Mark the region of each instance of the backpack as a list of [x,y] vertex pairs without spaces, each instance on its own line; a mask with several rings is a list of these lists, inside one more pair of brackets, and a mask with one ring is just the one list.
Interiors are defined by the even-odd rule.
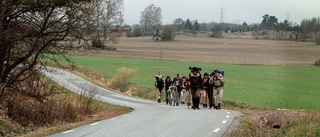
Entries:
[[223,77],[224,75],[224,70],[219,70],[220,73]]

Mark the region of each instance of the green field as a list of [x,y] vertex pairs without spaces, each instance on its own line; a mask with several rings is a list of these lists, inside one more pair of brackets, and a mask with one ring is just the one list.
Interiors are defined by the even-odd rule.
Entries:
[[224,89],[224,99],[262,108],[266,108],[301,109],[320,111],[320,68],[310,67],[275,66],[264,66],[242,65],[221,64],[204,62],[187,62],[167,60],[150,60],[127,58],[97,57],[92,56],[72,56],[71,58],[75,63],[77,65],[95,69],[100,73],[109,78],[113,76],[119,68],[123,67],[135,69],[136,72],[130,82],[136,85],[144,87],[154,89],[154,75],[160,71],[165,77],[169,75],[172,79],[178,72],[182,75],[189,75],[188,65],[192,65],[198,67],[202,67],[202,74],[205,72],[211,72],[212,69],[221,69],[225,70],[225,75],[226,83]]

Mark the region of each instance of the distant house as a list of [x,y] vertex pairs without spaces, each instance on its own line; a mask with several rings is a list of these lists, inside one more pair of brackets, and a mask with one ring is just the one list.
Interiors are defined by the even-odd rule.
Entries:
[[160,32],[158,31],[153,35],[152,39],[156,41],[157,41],[161,40],[162,36],[158,33]]

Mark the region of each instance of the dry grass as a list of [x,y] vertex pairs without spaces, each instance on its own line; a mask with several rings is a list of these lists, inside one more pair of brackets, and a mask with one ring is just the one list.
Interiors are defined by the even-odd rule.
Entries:
[[113,77],[111,82],[111,86],[114,90],[115,89],[119,90],[123,92],[123,91],[127,90],[128,86],[129,86],[131,77],[132,77],[135,72],[135,70],[133,69],[123,67],[119,69],[118,69],[116,74]]
[[[11,94],[10,99],[7,104],[11,106],[9,110],[0,108],[0,137],[5,136],[44,136],[59,132],[92,122],[120,115],[131,111],[129,108],[108,104],[94,99],[96,94],[96,88],[88,86],[81,87],[87,92],[81,92],[80,95],[69,91],[64,88],[45,78],[43,79],[49,83],[44,83],[46,87],[53,87],[54,92],[40,101],[34,98],[20,94]],[[43,86],[39,86],[41,92],[49,92],[45,89],[41,88]]]

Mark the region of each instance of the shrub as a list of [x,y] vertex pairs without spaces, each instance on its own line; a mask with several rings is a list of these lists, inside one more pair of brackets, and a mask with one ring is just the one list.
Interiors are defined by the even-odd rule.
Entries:
[[103,41],[98,39],[94,39],[93,41],[92,39],[92,47],[99,48],[103,48],[104,46]]
[[141,29],[139,28],[134,28],[132,33],[132,37],[138,37],[142,36]]
[[123,92],[124,91],[126,90],[129,85],[130,81],[130,80],[135,72],[135,70],[128,68],[123,67],[119,69],[118,70],[114,76],[113,76],[111,84],[112,88],[118,89]]
[[175,31],[176,33],[174,26],[172,25],[165,25],[162,32],[162,40],[166,41],[173,40],[175,37]]
[[127,39],[128,38],[133,37],[133,33],[130,31],[128,32],[126,32]]
[[78,104],[78,111],[82,114],[93,114],[100,110],[102,106],[101,102],[95,101],[96,96],[97,92],[98,91],[96,87],[92,85],[83,85],[85,86],[81,88],[85,91],[79,91],[80,93]]
[[[41,82],[34,82],[38,84],[36,85],[29,84],[22,87],[34,92],[40,92],[35,96],[29,96],[23,93],[15,92],[7,95],[1,98],[1,103],[0,105],[7,106],[6,114],[14,121],[18,123],[23,126],[41,126],[54,125],[58,123],[75,122],[80,120],[82,115],[97,113],[102,107],[102,102],[95,100],[95,96],[97,91],[95,88],[88,86],[83,87],[82,89],[87,92],[80,92],[79,91],[80,95],[72,92],[67,92],[67,90],[55,84],[49,80],[41,79]],[[43,96],[40,99],[39,95],[47,94],[45,93],[51,93]],[[30,81],[33,83],[33,80]]]
[[320,31],[316,32],[313,36],[314,40],[317,45],[320,45]]

